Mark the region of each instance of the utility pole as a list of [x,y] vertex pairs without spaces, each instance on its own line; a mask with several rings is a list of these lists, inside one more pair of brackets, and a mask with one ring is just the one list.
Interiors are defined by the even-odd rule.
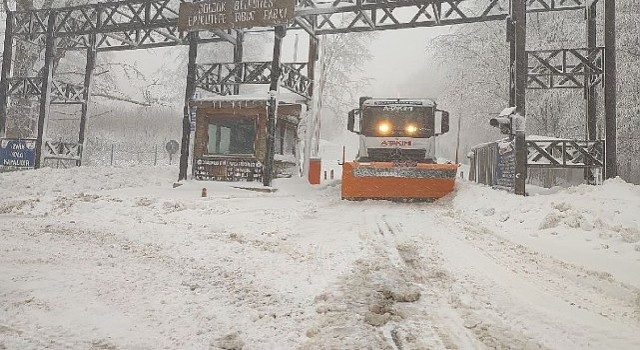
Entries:
[[455,163],[458,164],[459,164],[459,153],[460,135],[461,119],[461,115],[458,115],[457,130],[456,148],[455,151]]
[[[456,144],[455,153],[455,163],[459,165],[459,151],[460,135],[461,121],[462,113],[462,109],[459,108],[458,111],[457,132]],[[458,104],[460,106],[462,102],[462,94],[460,91],[459,95]],[[461,72],[461,81],[464,82],[465,77],[464,72]]]

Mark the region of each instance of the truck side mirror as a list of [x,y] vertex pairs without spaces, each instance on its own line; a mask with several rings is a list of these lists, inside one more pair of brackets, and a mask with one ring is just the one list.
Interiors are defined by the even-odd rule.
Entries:
[[355,109],[357,110],[351,110],[348,114],[347,129],[352,132],[357,133],[359,133],[359,130],[356,130],[355,127],[356,121],[356,117],[359,116],[359,110]]
[[441,135],[448,132],[449,130],[449,114],[447,111],[439,110],[435,110],[434,127],[435,131],[435,136]]
[[449,130],[449,113],[446,111],[442,111],[441,130],[441,134],[444,134],[448,132]]
[[353,110],[351,111],[349,111],[348,114],[347,129],[352,132],[353,132],[353,130],[355,122],[355,114]]

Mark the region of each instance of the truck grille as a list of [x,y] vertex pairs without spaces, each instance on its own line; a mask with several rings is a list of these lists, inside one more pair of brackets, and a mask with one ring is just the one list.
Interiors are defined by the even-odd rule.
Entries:
[[368,157],[359,159],[359,161],[363,162],[370,161],[389,162],[398,161],[405,161],[407,160],[419,162],[424,162],[425,160],[426,151],[423,149],[406,149],[378,148],[369,148],[368,151]]

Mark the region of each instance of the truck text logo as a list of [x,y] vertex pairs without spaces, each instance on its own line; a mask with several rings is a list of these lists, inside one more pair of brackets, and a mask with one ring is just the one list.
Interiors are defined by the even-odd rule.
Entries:
[[386,140],[381,142],[381,146],[386,147],[397,147],[412,146],[412,141],[410,140]]
[[383,109],[385,111],[392,111],[405,112],[409,112],[414,110],[414,107],[410,106],[396,106],[390,105],[388,106],[384,106]]

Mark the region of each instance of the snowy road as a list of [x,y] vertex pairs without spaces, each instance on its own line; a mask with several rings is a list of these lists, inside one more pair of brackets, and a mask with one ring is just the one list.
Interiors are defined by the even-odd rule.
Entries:
[[[82,169],[65,172],[46,169],[37,172],[27,188],[24,179],[2,174],[2,189],[21,188],[0,201],[0,349],[499,349],[640,349],[640,286],[623,271],[596,269],[560,254],[541,251],[537,245],[522,244],[523,239],[507,239],[492,222],[514,222],[517,212],[478,221],[450,197],[434,203],[340,202],[338,187],[311,188],[297,180],[279,180],[275,194],[232,188],[225,184],[192,182],[172,189],[174,169]],[[631,241],[610,239],[609,245],[619,244],[609,261],[624,258],[631,270],[640,266],[640,253]],[[621,229],[602,223],[600,237],[606,232],[633,232],[633,222]],[[570,234],[556,228],[548,239]],[[202,186],[208,187],[208,198],[199,197]],[[478,211],[487,208],[479,197]],[[463,199],[467,190],[463,187],[458,195]],[[589,254],[610,254],[608,249]],[[544,229],[524,237],[537,237]]]

